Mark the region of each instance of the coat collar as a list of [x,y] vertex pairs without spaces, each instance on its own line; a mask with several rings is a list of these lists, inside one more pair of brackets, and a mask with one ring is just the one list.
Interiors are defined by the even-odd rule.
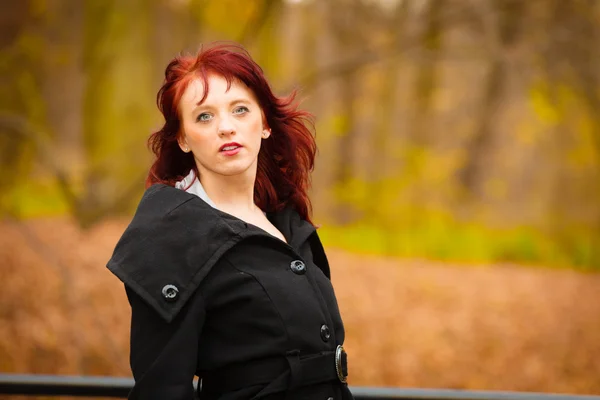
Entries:
[[[259,228],[246,223],[238,218],[214,208],[198,196],[165,184],[155,184],[146,190],[131,222],[118,242],[107,267],[150,305],[168,322],[172,320],[219,259],[239,241],[249,236],[264,235],[277,239]],[[267,213],[267,217],[283,234],[291,247],[297,249],[308,240],[314,261],[321,269],[328,278],[329,268],[323,248],[313,226],[301,218],[297,212],[290,207],[278,212]],[[166,285],[174,285],[178,291],[175,301],[165,301],[162,292]]]
[[[270,221],[284,236],[289,244],[293,247],[297,248],[311,235],[315,232],[314,226],[302,220],[298,214],[293,209],[289,207],[279,212],[264,213]],[[209,197],[200,181],[197,177],[194,169],[191,169],[187,176],[175,183],[175,188],[180,189],[188,193],[195,195],[213,208],[217,209],[216,205]],[[226,218],[231,215],[225,213],[216,212]]]

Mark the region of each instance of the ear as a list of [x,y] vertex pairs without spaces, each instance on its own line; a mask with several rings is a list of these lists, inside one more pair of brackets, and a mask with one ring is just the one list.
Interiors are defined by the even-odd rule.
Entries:
[[188,153],[190,150],[190,148],[184,135],[179,133],[177,141],[180,148],[184,153]]
[[270,128],[264,113],[261,109],[262,115],[262,129],[263,127],[262,133],[261,135],[263,139],[267,139],[271,134],[271,128]]

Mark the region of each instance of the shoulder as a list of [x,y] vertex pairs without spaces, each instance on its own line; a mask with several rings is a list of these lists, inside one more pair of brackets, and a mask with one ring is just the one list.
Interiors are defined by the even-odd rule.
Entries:
[[132,220],[119,240],[107,265],[108,269],[113,273],[148,304],[164,319],[169,322],[175,317],[222,254],[240,240],[240,233],[244,228],[243,224],[222,218],[211,207],[196,196],[166,185],[152,185],[143,195]]

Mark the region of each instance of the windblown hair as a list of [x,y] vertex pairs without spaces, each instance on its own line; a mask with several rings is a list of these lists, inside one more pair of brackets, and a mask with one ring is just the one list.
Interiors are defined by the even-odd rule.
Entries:
[[258,157],[257,173],[254,190],[254,202],[264,211],[278,211],[290,205],[306,220],[310,222],[311,204],[307,193],[310,186],[310,173],[313,169],[316,150],[316,143],[310,128],[314,130],[313,117],[309,112],[298,109],[295,90],[285,97],[278,97],[274,95],[260,67],[242,46],[235,44],[219,44],[200,50],[196,55],[182,55],[175,58],[169,63],[165,71],[165,80],[157,95],[157,104],[165,120],[164,126],[149,137],[148,144],[156,157],[146,180],[146,187],[159,183],[173,186],[193,169],[198,173],[192,153],[183,153],[178,144],[178,136],[182,135],[179,105],[183,93],[193,80],[202,79],[205,90],[201,103],[208,95],[208,78],[211,73],[224,77],[230,86],[233,81],[243,82],[254,94],[264,113],[271,134],[269,138],[263,141]]

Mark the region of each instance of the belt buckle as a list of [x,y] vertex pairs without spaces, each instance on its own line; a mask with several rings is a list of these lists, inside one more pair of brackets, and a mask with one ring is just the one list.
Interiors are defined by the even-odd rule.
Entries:
[[338,379],[343,383],[346,383],[348,374],[347,369],[347,354],[342,346],[338,345],[335,352],[335,366]]

